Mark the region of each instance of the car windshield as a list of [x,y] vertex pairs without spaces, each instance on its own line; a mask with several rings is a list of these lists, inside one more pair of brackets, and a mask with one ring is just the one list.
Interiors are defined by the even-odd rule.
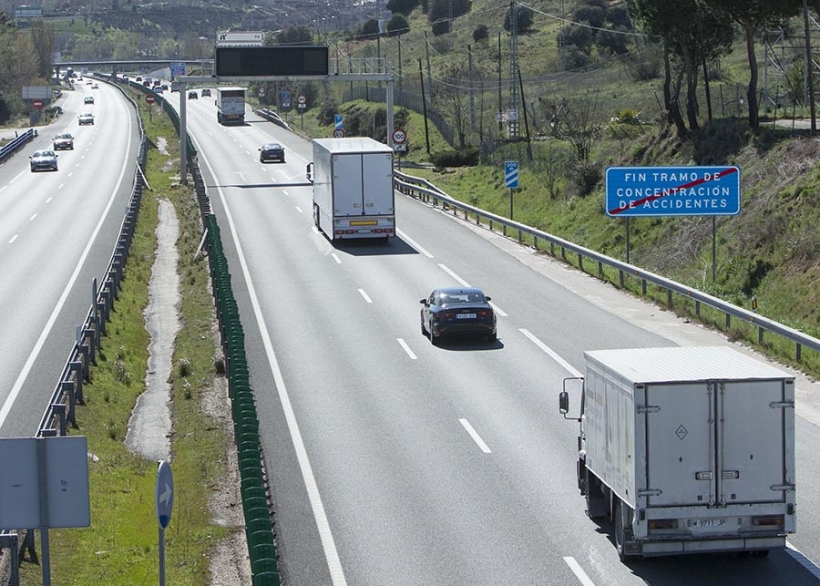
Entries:
[[71,139],[73,135],[69,134],[61,134],[56,137],[59,139]]
[[476,292],[458,292],[456,293],[442,293],[440,297],[440,303],[443,305],[478,303],[485,303],[484,295]]
[[278,150],[282,147],[279,144],[275,143],[268,143],[270,144],[266,144],[263,148],[266,150]]
[[45,157],[54,156],[54,152],[52,151],[36,151],[33,156],[36,157]]

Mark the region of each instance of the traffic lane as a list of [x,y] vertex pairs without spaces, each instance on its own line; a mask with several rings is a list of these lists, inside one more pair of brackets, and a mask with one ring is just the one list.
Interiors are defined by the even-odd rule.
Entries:
[[[15,406],[4,405],[0,416],[3,420],[1,435],[32,435],[76,338],[76,327],[82,323],[91,304],[91,282],[94,277],[101,281],[113,250],[131,189],[138,143],[132,111],[123,102],[120,107],[110,106],[111,117],[121,120],[117,127],[111,126],[102,134],[114,136],[93,141],[91,133],[72,155],[72,164],[67,170],[59,169],[63,175],[59,189],[45,188],[37,189],[21,182],[16,198],[41,204],[34,219],[25,226],[13,243],[0,243],[0,260],[5,275],[14,277],[15,287],[5,290],[0,301],[3,313],[13,316],[7,323],[22,322],[15,336],[2,338],[0,350],[6,358],[0,367],[0,378],[5,400],[12,394],[17,393]],[[128,116],[129,137],[122,140],[123,116]],[[108,164],[99,166],[89,163],[96,157],[106,157]],[[92,186],[108,186],[108,190],[88,189]]]

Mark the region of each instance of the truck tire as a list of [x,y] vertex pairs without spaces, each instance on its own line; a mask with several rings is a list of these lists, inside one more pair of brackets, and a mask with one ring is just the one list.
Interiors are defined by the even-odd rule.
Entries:
[[320,228],[320,219],[319,221],[320,212],[318,204],[314,203],[313,210],[313,217],[314,223],[317,228]]
[[628,556],[626,555],[624,546],[625,540],[625,528],[623,510],[623,506],[619,498],[617,499],[615,504],[614,517],[615,526],[614,533],[615,543],[619,558],[621,562],[625,562]]
[[609,512],[608,502],[601,489],[601,481],[584,466],[585,482],[585,494],[587,509],[587,514],[589,518],[594,519],[605,517]]

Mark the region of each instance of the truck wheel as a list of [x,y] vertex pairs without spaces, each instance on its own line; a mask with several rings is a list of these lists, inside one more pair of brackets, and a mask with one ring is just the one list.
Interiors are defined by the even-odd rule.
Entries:
[[615,506],[614,516],[615,518],[615,545],[621,562],[624,562],[628,559],[624,549],[625,535],[623,513],[623,506],[619,498]]
[[319,212],[319,207],[318,205],[314,203],[313,212],[313,217],[314,223],[317,228],[320,228],[319,220],[320,210]]
[[605,516],[609,513],[607,500],[601,490],[601,484],[597,477],[590,473],[588,469],[584,468],[583,472],[585,475],[585,493],[587,509],[587,514],[589,518],[594,519],[600,518]]

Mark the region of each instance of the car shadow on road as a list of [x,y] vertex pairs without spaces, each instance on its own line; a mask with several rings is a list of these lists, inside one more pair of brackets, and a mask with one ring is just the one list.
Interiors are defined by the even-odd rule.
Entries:
[[436,342],[437,347],[444,350],[459,352],[490,351],[503,349],[504,345],[501,339],[497,339],[493,341],[486,341],[482,338],[463,336],[449,336],[445,338],[438,338]]

